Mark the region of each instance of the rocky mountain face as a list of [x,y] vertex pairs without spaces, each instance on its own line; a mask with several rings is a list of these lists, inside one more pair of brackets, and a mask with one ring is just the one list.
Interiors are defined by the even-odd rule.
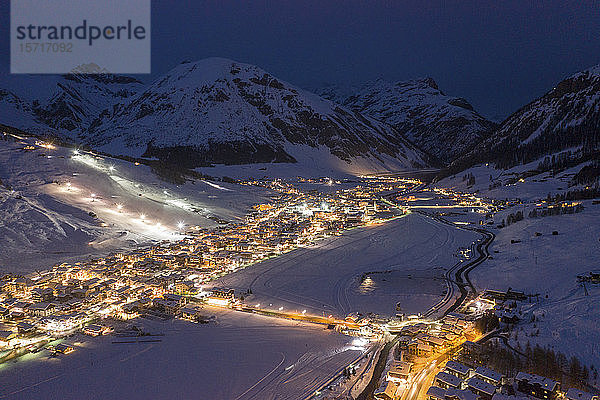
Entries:
[[335,160],[351,164],[358,160],[386,167],[409,169],[430,166],[431,159],[390,126],[282,81],[257,67],[219,58],[211,58],[195,62],[184,62],[147,86],[132,78],[104,74],[96,75],[73,74],[63,77],[56,85],[56,93],[47,100],[27,103],[7,92],[1,100],[17,116],[5,124],[20,128],[28,128],[28,120],[47,127],[50,133],[57,133],[74,141],[116,155],[151,157],[190,168],[215,164],[238,164],[268,162],[294,163],[308,151],[324,151]]
[[22,99],[16,94],[8,90],[0,89],[0,124],[11,126],[30,131],[37,134],[43,133],[47,127],[46,125],[35,122],[32,104]]
[[448,96],[442,92],[432,78],[426,78],[401,82],[392,82],[381,80],[367,83],[359,87],[344,90],[334,86],[329,86],[319,89],[318,93],[325,97],[392,126],[400,133],[419,147],[445,164],[449,163],[472,148],[477,143],[489,136],[497,125],[476,112],[471,105],[463,98]]
[[94,120],[101,113],[116,106],[135,93],[143,84],[131,77],[102,74],[93,75],[79,74],[70,74],[61,76],[41,76],[35,77],[35,83],[52,93],[48,98],[30,100],[23,98],[8,90],[0,89],[0,123],[36,134],[41,135],[57,136],[74,141],[79,141]]
[[82,138],[87,144],[111,153],[123,152],[132,155],[158,158],[192,167],[214,164],[237,164],[263,162],[295,162],[297,153],[302,151],[302,146],[328,149],[331,154],[339,159],[349,162],[358,157],[381,159],[386,157],[397,159],[408,169],[428,165],[427,157],[391,128],[379,122],[302,90],[278,79],[258,67],[218,58],[181,64],[114,109],[100,114]]
[[563,169],[589,161],[593,164],[600,160],[600,65],[566,78],[544,95],[521,108],[506,119],[491,136],[468,154],[455,161],[448,170],[451,174],[465,169],[478,163],[489,162],[500,168],[507,168],[540,160],[538,170]]
[[35,101],[32,107],[37,121],[57,130],[74,138],[81,138],[92,122],[99,114],[114,107],[138,91],[142,86],[141,82],[131,77],[106,74],[71,74],[62,76],[56,84],[56,89],[51,97],[43,102]]

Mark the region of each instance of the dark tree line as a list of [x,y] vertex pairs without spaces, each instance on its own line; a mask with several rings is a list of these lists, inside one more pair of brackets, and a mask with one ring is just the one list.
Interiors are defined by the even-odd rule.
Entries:
[[573,178],[573,183],[579,185],[598,183],[600,176],[600,161],[595,161],[591,164],[583,167]]
[[[594,161],[600,159],[600,115],[587,117],[584,124],[576,126],[561,126],[556,130],[544,132],[527,143],[521,141],[533,131],[526,126],[520,126],[520,135],[510,134],[496,142],[483,144],[480,151],[471,153],[454,161],[451,165],[441,171],[436,180],[456,174],[480,163],[493,163],[496,168],[506,169],[535,161],[549,154],[553,154],[562,151],[561,155],[549,156],[541,162],[538,168],[541,172],[551,170],[555,172],[589,161]],[[584,177],[591,175],[595,178],[599,177],[597,169],[587,168]],[[582,148],[575,152],[569,151],[573,148]],[[539,127],[534,124],[536,129]]]
[[540,375],[562,383],[563,388],[575,388],[590,391],[588,384],[590,379],[597,379],[599,371],[592,365],[587,367],[575,356],[569,358],[563,353],[539,346],[531,347],[529,341],[524,349],[513,349],[497,342],[487,342],[482,349],[489,367],[509,377],[514,377],[519,371]]
[[571,201],[574,200],[582,200],[600,198],[600,188],[596,187],[583,188],[585,189],[572,190],[562,194],[556,194],[554,195],[548,194],[547,201],[550,202]]
[[523,220],[523,212],[521,211],[517,211],[516,213],[512,213],[507,215],[506,220],[506,226],[510,225],[516,222]]
[[478,331],[484,334],[498,328],[499,326],[499,318],[495,314],[491,313],[486,313],[480,318],[475,321],[475,326]]
[[462,180],[467,182],[467,186],[473,186],[475,183],[475,178],[473,174],[471,173],[470,173],[463,176]]
[[573,206],[569,205],[569,206],[559,206],[546,209],[538,211],[537,209],[533,209],[529,214],[529,218],[534,218],[550,216],[567,214],[571,214],[578,213],[584,210],[584,205],[578,204]]
[[557,166],[564,165],[576,165],[585,161],[597,159],[600,151],[600,119],[592,124],[573,127],[566,127],[561,130],[551,132],[547,132],[538,136],[532,140],[526,143],[522,143],[518,138],[512,136],[499,145],[494,152],[496,167],[505,169],[522,164],[526,164],[542,157],[547,154],[555,153],[559,151],[582,146],[581,152],[578,155],[572,154],[559,161],[555,160]]
[[543,161],[540,162],[537,167],[537,172],[553,171],[555,173],[562,170],[575,166],[579,164],[580,155],[579,155],[569,150],[564,152],[550,156],[546,156]]

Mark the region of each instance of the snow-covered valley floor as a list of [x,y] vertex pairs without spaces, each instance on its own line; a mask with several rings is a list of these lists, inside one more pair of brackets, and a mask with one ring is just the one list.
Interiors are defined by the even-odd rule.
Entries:
[[[490,166],[476,166],[454,177],[447,178],[437,183],[438,187],[449,188],[462,192],[478,192],[478,195],[493,199],[521,199],[522,203],[501,211],[494,216],[494,224],[486,227],[497,235],[490,249],[492,259],[487,260],[470,274],[477,289],[492,289],[505,290],[509,288],[529,294],[540,294],[531,304],[523,304],[519,307],[523,313],[522,320],[513,333],[511,342],[524,348],[528,342],[533,346],[537,344],[565,353],[568,357],[577,356],[587,365],[600,366],[600,285],[588,283],[585,288],[577,280],[577,275],[587,275],[600,267],[600,205],[588,200],[581,202],[585,208],[581,213],[535,218],[528,218],[529,211],[546,198],[547,194],[559,194],[582,187],[571,186],[571,179],[581,166],[564,170],[554,176],[548,172],[517,179],[523,172],[534,170],[538,162],[498,171]],[[526,218],[501,229],[495,228],[507,215],[521,210]],[[471,173],[476,183],[471,187],[462,177]]]
[[5,399],[219,399],[241,400],[297,399],[306,397],[327,381],[329,377],[361,355],[364,350],[352,344],[354,339],[327,329],[323,326],[208,308],[204,310],[207,315],[216,315],[216,323],[194,324],[177,320],[162,322],[136,319],[135,324],[150,332],[165,335],[148,337],[160,341],[143,343],[111,343],[128,339],[111,336],[91,338],[81,334],[67,340],[76,347],[76,351],[66,356],[50,357],[47,351],[22,357],[17,363],[6,363],[0,366],[0,398]]
[[[194,324],[177,320],[162,322],[140,319],[131,321],[148,332],[163,334],[158,342],[138,343],[111,343],[122,339],[114,336],[92,338],[79,334],[66,340],[77,348],[73,354],[50,358],[47,351],[28,355],[0,366],[0,398],[13,399],[46,398],[132,399],[153,398],[178,399],[302,399],[318,389],[341,369],[353,362],[368,349],[356,345],[356,339],[327,330],[325,326],[205,307],[204,314],[217,316],[216,323]],[[308,248],[302,248],[275,259],[254,265],[222,279],[218,284],[233,286],[243,289],[248,281],[257,278],[252,287],[256,301],[271,302],[273,307],[306,308],[312,313],[329,312],[342,316],[352,311],[371,312],[393,316],[396,302],[400,302],[405,313],[423,312],[442,297],[446,287],[443,277],[444,269],[456,263],[455,250],[477,238],[476,234],[436,222],[416,213],[387,223],[348,231],[343,236],[323,240]],[[370,272],[368,281],[359,282],[362,272]]]
[[383,224],[351,230],[340,237],[331,238],[310,247],[298,249],[277,258],[265,261],[217,280],[213,285],[235,288],[237,292],[244,292],[250,288],[253,294],[246,301],[253,304],[260,303],[262,308],[275,309],[282,307],[286,310],[302,312],[305,308],[309,314],[333,314],[341,318],[352,312],[375,313],[384,316],[394,316],[396,303],[400,303],[403,312],[411,314],[425,311],[443,297],[446,289],[443,271],[456,263],[455,251],[462,246],[468,247],[470,243],[479,238],[478,234],[442,224],[417,214],[410,214]]

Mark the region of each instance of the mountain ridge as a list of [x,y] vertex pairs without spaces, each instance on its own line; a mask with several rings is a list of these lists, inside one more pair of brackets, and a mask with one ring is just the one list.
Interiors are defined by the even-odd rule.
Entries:
[[323,96],[390,125],[421,149],[446,164],[452,161],[471,149],[473,145],[488,136],[497,125],[493,122],[488,120],[476,112],[471,104],[465,98],[449,96],[443,92],[433,78],[427,77],[405,81],[391,82],[380,78],[349,89],[341,89],[335,86],[324,87],[317,91]]
[[440,176],[446,176],[460,172],[479,163],[492,163],[498,168],[504,169],[537,161],[539,170],[559,169],[584,163],[588,161],[597,162],[600,157],[600,64],[567,77],[559,82],[550,90],[543,95],[522,107],[506,118],[491,136],[479,144],[477,148],[454,161]]
[[97,78],[66,77],[58,83],[56,92],[49,100],[32,104],[33,120],[48,127],[49,133],[62,135],[77,143],[95,148],[108,154],[155,158],[192,168],[214,164],[239,164],[263,162],[294,162],[303,155],[296,152],[302,146],[327,149],[332,157],[350,164],[364,159],[381,165],[381,170],[422,168],[431,165],[430,158],[387,125],[285,82],[258,67],[221,58],[210,58],[180,64],[148,85],[143,85],[135,80],[113,79],[99,83]]

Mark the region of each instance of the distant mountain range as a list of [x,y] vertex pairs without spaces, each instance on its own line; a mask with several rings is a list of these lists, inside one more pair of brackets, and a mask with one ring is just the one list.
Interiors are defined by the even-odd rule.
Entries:
[[37,120],[60,132],[67,132],[73,137],[83,138],[81,132],[85,132],[99,115],[113,108],[120,102],[124,102],[142,88],[142,83],[134,78],[123,76],[101,74],[79,75],[66,75],[57,82],[57,88],[55,94],[49,99],[41,103],[35,102],[33,109]]
[[295,163],[304,167],[334,165],[338,169],[359,165],[366,168],[348,168],[353,171],[375,172],[449,165],[441,175],[455,174],[479,163],[492,163],[501,169],[538,160],[543,168],[573,165],[598,159],[598,126],[600,122],[600,67],[595,67],[567,78],[546,94],[517,111],[499,125],[480,116],[465,99],[445,95],[431,78],[394,83],[380,80],[349,89],[329,86],[318,89],[316,94],[293,86],[254,66],[220,58],[211,58],[193,62],[184,62],[148,85],[126,76],[74,74],[52,79],[53,94],[46,99],[26,100],[9,91],[0,90],[0,123],[38,134],[56,136],[115,155],[154,158],[189,168],[218,164]]
[[85,139],[88,144],[110,152],[126,149],[136,154],[197,166],[215,163],[236,164],[263,162],[295,162],[305,146],[312,148],[327,148],[332,155],[349,163],[358,158],[379,159],[383,164],[390,159],[398,160],[406,168],[414,168],[428,165],[427,157],[387,125],[326,100],[280,80],[257,67],[217,58],[181,64],[134,96],[113,112],[102,114],[86,133]]
[[323,87],[316,92],[322,96],[390,125],[424,151],[438,159],[443,164],[449,163],[472,148],[475,144],[488,137],[497,125],[476,112],[468,101],[459,97],[446,96],[431,77],[399,82],[391,82],[380,79],[351,89],[332,86]]
[[335,160],[350,164],[357,162],[370,165],[376,170],[423,168],[431,165],[431,159],[390,126],[282,81],[257,67],[219,58],[211,58],[200,61],[182,63],[146,87],[135,79],[108,75],[69,75],[58,81],[55,94],[48,100],[29,104],[11,92],[1,92],[0,105],[5,111],[4,123],[21,129],[58,135],[114,155],[153,157],[190,168],[215,164],[238,164],[268,162],[295,162],[311,150],[326,151]]
[[94,119],[103,111],[111,108],[124,101],[142,87],[142,83],[132,77],[100,74],[94,75],[80,75],[72,74],[58,77],[54,76],[36,76],[33,82],[42,86],[47,91],[49,87],[52,94],[47,98],[39,98],[32,101],[27,100],[10,91],[0,89],[0,108],[1,112],[0,123],[37,134],[59,136],[66,139],[77,140],[87,130]]

